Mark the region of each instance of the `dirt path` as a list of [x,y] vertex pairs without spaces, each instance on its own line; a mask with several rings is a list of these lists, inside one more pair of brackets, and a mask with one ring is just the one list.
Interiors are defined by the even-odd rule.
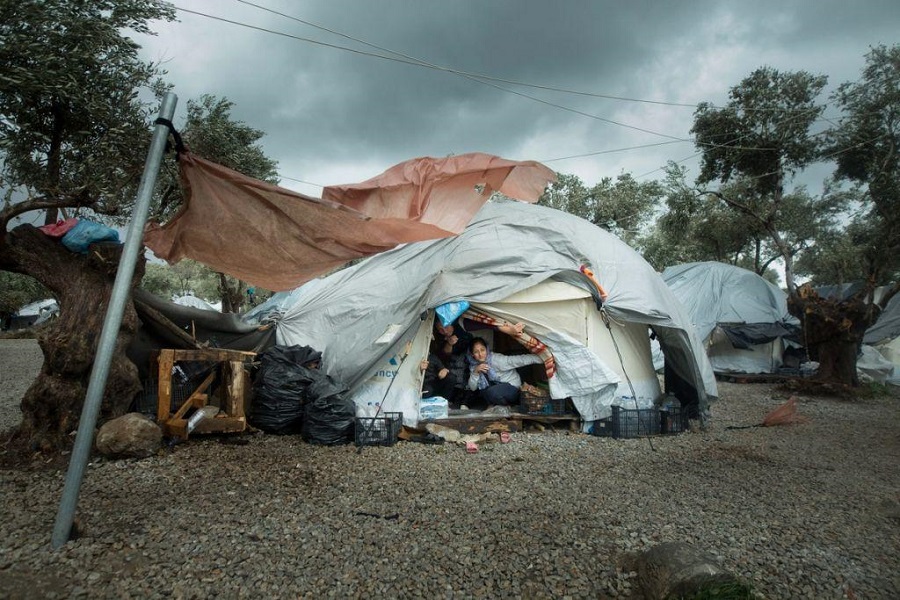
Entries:
[[42,356],[37,341],[32,339],[10,339],[0,341],[0,432],[5,431],[19,424],[21,420],[20,403],[22,397],[39,372],[42,364]]

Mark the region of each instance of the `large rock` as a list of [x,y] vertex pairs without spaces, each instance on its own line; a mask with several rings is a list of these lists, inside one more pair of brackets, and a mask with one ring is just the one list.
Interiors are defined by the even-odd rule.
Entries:
[[155,422],[146,416],[139,413],[129,413],[118,418],[106,422],[100,429],[97,435],[96,446],[99,452],[106,456],[113,457],[133,457],[142,458],[154,455],[159,449],[162,439],[162,432]]
[[751,591],[750,587],[733,575],[725,571],[711,555],[687,543],[679,542],[661,544],[631,558],[629,568],[638,572],[638,584],[645,600],[671,600],[698,596],[725,599],[750,597]]

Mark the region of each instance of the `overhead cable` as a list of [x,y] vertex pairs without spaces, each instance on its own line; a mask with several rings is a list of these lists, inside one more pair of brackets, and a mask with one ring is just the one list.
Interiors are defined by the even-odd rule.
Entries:
[[[696,109],[699,103],[687,103],[645,99],[575,90],[502,78],[479,73],[468,72],[450,67],[432,64],[412,56],[377,45],[333,29],[290,15],[269,8],[247,0],[235,0],[236,2],[295,21],[302,24],[318,29],[373,48],[399,56],[430,68],[483,80],[575,95],[628,102]],[[745,109],[754,112],[767,112],[781,109],[760,107]],[[708,103],[708,107],[719,109],[724,107]]]
[[[676,141],[696,141],[689,138],[675,136],[651,130],[592,114],[497,85],[492,81],[498,81],[541,89],[552,89],[548,86],[535,85],[478,74],[471,73],[438,65],[383,47],[359,39],[259,5],[245,0],[235,0],[243,4],[305,24],[397,56],[392,56],[364,51],[277,31],[176,6],[176,10],[259,31],[327,47],[346,51],[362,55],[455,74],[475,82],[549,106],[606,123]],[[567,90],[556,88],[556,91],[628,101],[643,102],[655,104],[681,105],[676,103],[635,99]],[[767,150],[764,148],[741,148],[748,150]],[[702,145],[717,147],[715,143],[703,143]]]
[[346,51],[361,55],[373,57],[425,68],[429,68],[453,73],[484,85],[569,112],[614,125],[673,140],[682,141],[690,141],[690,138],[677,137],[591,114],[520,92],[506,88],[474,76],[444,68],[411,58],[389,56],[364,51],[294,35],[244,23],[176,6],[176,10],[247,28],[322,46]]

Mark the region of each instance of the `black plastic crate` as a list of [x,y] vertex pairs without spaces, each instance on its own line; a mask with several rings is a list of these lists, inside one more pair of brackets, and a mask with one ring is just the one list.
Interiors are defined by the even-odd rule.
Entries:
[[649,435],[657,435],[661,433],[660,410],[656,408],[640,409],[626,409],[613,404],[611,417],[599,420],[593,425],[592,434],[603,437],[611,437],[617,439],[626,439]]
[[538,395],[525,392],[520,393],[520,412],[529,415],[537,415],[554,416],[567,414],[570,410],[570,401],[568,398],[554,399],[548,395]]
[[660,409],[660,432],[663,434],[672,434],[681,433],[687,431],[689,427],[689,422],[687,412],[679,406]]
[[396,442],[402,426],[403,412],[386,412],[376,417],[355,417],[355,442],[357,446],[390,446]]
[[656,435],[661,432],[660,421],[660,412],[658,408],[636,409],[628,409],[614,405],[612,409],[612,423],[613,437],[619,439],[626,439],[649,435]]
[[612,420],[610,416],[609,418],[601,419],[595,421],[594,424],[590,430],[591,435],[602,437],[612,437]]

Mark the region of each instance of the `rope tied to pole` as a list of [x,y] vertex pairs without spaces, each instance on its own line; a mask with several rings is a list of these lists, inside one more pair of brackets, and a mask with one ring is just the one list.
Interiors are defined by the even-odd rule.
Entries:
[[[163,125],[168,128],[171,135],[174,140],[175,144],[174,146],[176,154],[176,158],[186,151],[186,147],[180,134],[173,124],[171,120],[159,116],[154,122],[155,125]],[[165,152],[167,153],[171,151],[172,147],[169,141],[166,139]]]

